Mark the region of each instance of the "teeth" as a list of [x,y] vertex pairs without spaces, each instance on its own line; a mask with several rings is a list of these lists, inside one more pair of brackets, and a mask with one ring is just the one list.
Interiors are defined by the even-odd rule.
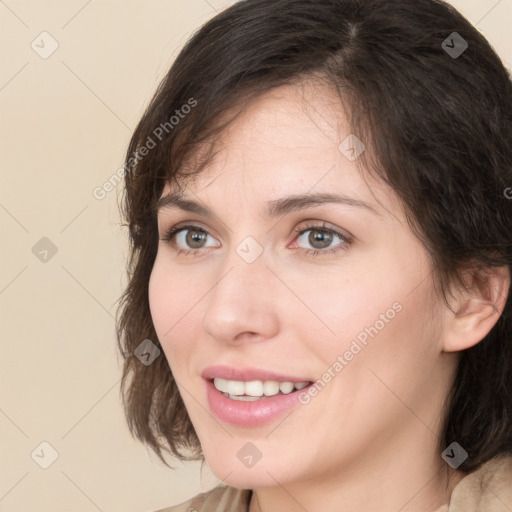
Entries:
[[240,381],[232,381],[214,377],[213,382],[217,390],[229,394],[233,398],[248,401],[254,400],[258,397],[267,396],[273,396],[279,393],[287,394],[293,391],[302,389],[310,384],[309,382],[301,382],[297,383],[272,381],[250,381],[246,382]]
[[260,397],[244,396],[227,395],[229,396],[229,398],[240,401],[256,401],[260,399]]
[[232,395],[243,395],[245,394],[244,389],[245,389],[244,384],[243,382],[233,381],[226,381],[226,392]]
[[263,382],[259,381],[249,381],[251,382],[241,383],[244,386],[245,390],[245,394],[254,397],[259,397],[263,395]]
[[285,394],[287,394],[291,392],[294,388],[294,384],[290,382],[284,382],[279,384],[280,391]]
[[263,393],[267,396],[273,396],[279,393],[280,389],[280,387],[279,382],[275,381],[265,381],[263,384]]

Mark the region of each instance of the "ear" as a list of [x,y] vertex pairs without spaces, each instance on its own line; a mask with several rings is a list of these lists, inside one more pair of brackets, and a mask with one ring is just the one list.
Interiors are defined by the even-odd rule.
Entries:
[[496,268],[489,268],[467,271],[465,275],[466,289],[462,290],[459,288],[454,294],[454,299],[452,303],[453,312],[446,308],[446,319],[442,347],[445,352],[452,352],[464,350],[477,344],[491,331],[502,313],[506,303],[510,287],[510,271],[508,266]]

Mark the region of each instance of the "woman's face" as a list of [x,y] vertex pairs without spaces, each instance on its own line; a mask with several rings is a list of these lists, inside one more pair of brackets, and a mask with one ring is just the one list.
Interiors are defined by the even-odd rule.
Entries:
[[[187,186],[182,198],[210,209],[211,216],[168,203],[158,214],[159,236],[163,239],[171,227],[190,226],[167,241],[160,241],[149,285],[150,308],[155,328],[210,468],[227,484],[249,488],[333,478],[361,478],[358,469],[382,474],[397,464],[420,467],[423,460],[442,462],[437,447],[442,401],[451,384],[456,360],[442,351],[443,326],[438,316],[442,302],[433,294],[431,267],[424,246],[413,236],[394,192],[381,183],[365,181],[357,168],[357,155],[363,147],[354,143],[337,96],[328,89],[308,85],[303,88],[281,87],[255,101],[224,133],[224,149],[194,183]],[[260,394],[262,389],[270,396],[251,401],[229,399],[210,382],[215,376],[237,383],[219,382],[233,393]],[[289,201],[289,197],[323,195],[343,196],[339,202]],[[282,382],[283,392],[274,381],[321,383],[291,393]],[[162,196],[176,190],[167,185]]]

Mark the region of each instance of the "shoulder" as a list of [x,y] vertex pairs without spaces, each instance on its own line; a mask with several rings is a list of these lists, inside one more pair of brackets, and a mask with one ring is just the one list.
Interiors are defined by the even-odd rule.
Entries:
[[504,454],[495,457],[482,465],[479,469],[469,474],[460,481],[453,491],[450,503],[449,512],[511,512],[508,505],[512,504],[512,454]]
[[199,494],[181,503],[164,509],[160,509],[154,512],[248,512],[251,490],[247,489],[239,489],[234,487],[223,485],[219,485],[213,489]]

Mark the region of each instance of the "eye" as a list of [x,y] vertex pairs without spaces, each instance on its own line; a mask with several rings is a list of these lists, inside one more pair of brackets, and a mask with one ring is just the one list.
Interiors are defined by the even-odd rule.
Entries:
[[[351,236],[340,231],[334,228],[327,228],[325,221],[322,225],[316,224],[303,224],[295,230],[299,235],[296,240],[303,239],[302,243],[308,243],[314,248],[310,249],[299,248],[306,255],[318,256],[335,253],[340,250],[346,250],[352,242]],[[184,252],[188,255],[200,256],[211,249],[211,247],[220,246],[215,244],[208,246],[204,245],[205,241],[211,236],[207,230],[195,225],[172,226],[165,234],[161,240],[176,246],[178,255]],[[341,241],[333,247],[330,246],[336,238]],[[304,236],[309,232],[311,234],[307,237]]]
[[[308,224],[298,227],[295,231],[299,233],[297,240],[303,239],[307,243],[313,246],[313,249],[306,249],[303,251],[307,254],[316,256],[320,255],[331,254],[340,250],[346,250],[352,242],[351,238],[348,234],[344,234],[338,230],[333,228],[326,228],[326,224],[325,221],[322,225],[312,224]],[[337,237],[342,242],[332,247],[330,246]],[[305,236],[309,232],[309,236],[305,237]]]
[[192,225],[187,225],[183,226],[175,226],[169,229],[161,240],[165,242],[171,242],[178,247],[178,254],[184,251],[191,252],[204,252],[205,246],[203,245],[208,236],[212,236],[206,230],[198,226]]

